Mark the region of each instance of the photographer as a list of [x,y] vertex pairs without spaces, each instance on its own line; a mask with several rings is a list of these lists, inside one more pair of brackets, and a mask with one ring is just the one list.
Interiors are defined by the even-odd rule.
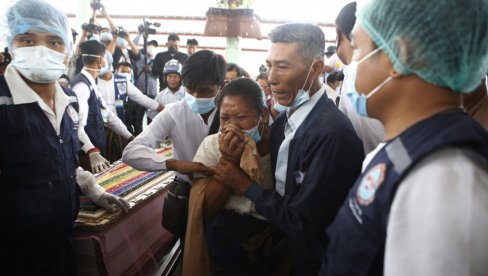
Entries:
[[[113,68],[117,68],[118,62],[126,62],[132,64],[135,62],[133,61],[140,59],[141,57],[140,51],[136,44],[130,39],[129,34],[123,27],[119,26],[116,31],[117,35],[116,42],[116,46],[115,50],[113,54]],[[130,49],[127,49],[129,45]]]
[[159,87],[160,87],[159,91],[161,91],[167,87],[167,84],[165,83],[163,71],[165,65],[169,60],[174,59],[178,60],[183,65],[188,57],[188,55],[184,53],[178,51],[179,47],[180,37],[176,34],[169,34],[166,45],[168,48],[168,50],[157,54],[154,60],[154,64],[152,70],[153,74],[159,77]]
[[[158,43],[156,40],[152,40],[147,43],[147,50],[141,49],[141,58],[134,63],[134,72],[136,83],[136,87],[150,98],[154,99],[158,93],[157,76],[152,74],[152,68],[155,56],[157,52]],[[146,110],[141,107],[134,116],[138,116],[135,119],[142,129],[142,123],[144,115]],[[148,124],[152,121],[148,116]]]
[[[105,7],[99,1],[95,1],[91,3],[91,7],[93,11],[92,16],[88,24],[83,24],[82,29],[83,31],[79,43],[76,48],[75,54],[76,60],[76,70],[74,75],[69,77],[73,78],[75,75],[79,74],[83,66],[80,55],[79,44],[87,40],[95,40],[104,44],[106,48],[106,52],[105,57],[111,66],[113,62],[113,56],[116,47],[117,29],[116,25],[114,24]],[[102,27],[96,22],[96,14],[99,9],[100,13],[106,18],[110,28]],[[113,71],[113,67],[110,67],[110,71]]]

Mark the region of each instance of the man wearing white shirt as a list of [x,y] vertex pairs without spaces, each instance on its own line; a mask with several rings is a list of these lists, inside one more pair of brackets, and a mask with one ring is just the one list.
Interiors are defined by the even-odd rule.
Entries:
[[215,177],[238,193],[243,194],[254,203],[257,212],[287,235],[287,247],[294,275],[317,275],[328,243],[328,238],[325,232],[327,226],[331,223],[360,170],[363,153],[362,145],[347,117],[339,111],[333,102],[329,100],[325,92],[325,88],[320,81],[323,68],[324,35],[319,27],[309,24],[287,24],[278,27],[271,32],[270,37],[272,42],[267,61],[271,90],[276,100],[274,109],[284,109],[271,126],[270,154],[275,178],[275,189],[265,190],[251,180],[242,170],[225,159],[220,159],[221,166],[217,167]]
[[[188,182],[189,178],[186,174],[198,172],[208,174],[214,171],[200,163],[191,162],[200,144],[209,133],[217,133],[219,117],[216,111],[214,99],[224,82],[226,66],[225,59],[220,55],[208,50],[201,50],[190,56],[185,63],[182,70],[182,77],[186,89],[185,100],[166,105],[164,110],[157,116],[153,122],[124,149],[122,160],[133,167],[140,170],[155,171],[168,169],[177,171],[177,176]],[[173,158],[168,160],[164,157],[157,154],[154,150],[159,142],[170,136],[173,146]]]
[[80,126],[78,132],[80,140],[83,144],[81,148],[85,155],[81,154],[82,158],[88,155],[90,165],[92,172],[100,172],[108,168],[110,164],[102,155],[105,149],[105,133],[104,126],[105,124],[115,132],[128,140],[132,140],[133,136],[127,129],[124,123],[109,109],[99,93],[96,81],[99,75],[103,75],[108,69],[109,65],[104,58],[105,50],[104,45],[99,42],[91,40],[83,42],[80,46],[84,66],[82,71],[72,81],[71,85],[73,90],[78,98],[79,106]]
[[9,40],[9,47],[12,51],[13,58],[4,75],[0,75],[0,180],[3,197],[0,203],[1,230],[0,235],[0,266],[4,275],[76,275],[76,261],[74,245],[74,223],[79,209],[79,195],[77,185],[88,198],[110,211],[117,210],[110,204],[114,203],[127,212],[126,202],[108,193],[96,183],[95,177],[89,172],[78,167],[78,153],[80,144],[77,133],[79,122],[77,99],[73,92],[62,87],[56,80],[66,71],[66,64],[72,54],[71,33],[65,14],[43,1],[35,0],[25,0],[16,3],[7,10],[6,23]]
[[463,109],[463,98],[473,93],[486,73],[488,65],[488,5],[487,1],[467,0],[460,6],[456,0],[438,2],[391,0],[373,0],[359,4],[356,13],[358,19],[350,36],[354,54],[350,66],[350,98],[357,115],[379,119],[385,127],[385,139],[365,160],[363,170],[328,230],[331,239],[321,275],[372,275],[401,276],[414,275],[455,276],[459,275],[478,276],[486,275],[488,266],[488,132]]
[[[181,71],[182,67],[181,63],[174,59],[172,59],[166,63],[163,71],[164,79],[167,84],[166,88],[159,92],[155,99],[159,103],[163,105],[176,102],[182,100],[185,95],[185,90],[182,84]],[[152,120],[157,114],[155,111],[148,110],[147,114],[148,118]]]
[[384,133],[384,128],[381,122],[377,119],[364,117],[357,114],[348,96],[351,92],[351,86],[348,65],[352,59],[353,50],[351,46],[351,41],[350,34],[356,20],[355,14],[356,10],[356,2],[352,2],[343,7],[336,19],[337,43],[337,54],[340,59],[345,65],[343,72],[345,77],[342,86],[340,95],[339,108],[350,120],[356,132],[362,141],[365,153],[366,154],[373,150],[383,139]]
[[159,112],[163,110],[164,106],[145,95],[130,81],[131,73],[131,64],[124,62],[120,62],[117,66],[116,73],[108,72],[98,78],[98,82],[97,85],[101,96],[107,105],[107,106],[112,112],[117,114],[123,122],[125,117],[124,108],[127,98],[146,108],[156,112]]

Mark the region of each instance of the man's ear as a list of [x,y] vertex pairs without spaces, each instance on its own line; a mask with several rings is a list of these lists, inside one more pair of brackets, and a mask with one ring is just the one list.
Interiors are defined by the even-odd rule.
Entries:
[[311,79],[314,79],[322,75],[323,70],[324,66],[324,61],[321,59],[316,59],[314,62],[312,69],[311,75]]
[[393,79],[397,79],[402,77],[405,76],[396,70],[392,68],[389,73],[389,74]]

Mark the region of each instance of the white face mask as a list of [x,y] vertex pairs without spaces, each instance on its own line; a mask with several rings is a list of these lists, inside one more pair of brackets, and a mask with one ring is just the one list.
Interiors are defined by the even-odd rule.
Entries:
[[154,58],[157,52],[157,51],[156,47],[152,46],[148,46],[147,48],[147,52],[149,56],[149,57]]
[[131,73],[118,73],[118,75],[126,77],[127,81],[131,82],[130,81],[132,77]]
[[113,37],[111,33],[106,32],[102,32],[100,38],[101,41],[111,41]]
[[50,83],[57,80],[65,73],[66,69],[65,61],[67,57],[66,54],[55,51],[44,46],[40,45],[40,46],[25,47],[17,48],[12,51],[13,59],[11,64],[21,75],[30,80],[37,83]]

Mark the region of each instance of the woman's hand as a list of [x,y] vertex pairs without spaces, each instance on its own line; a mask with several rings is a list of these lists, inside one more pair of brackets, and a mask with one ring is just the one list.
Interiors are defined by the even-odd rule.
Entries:
[[239,164],[243,152],[246,145],[244,134],[241,130],[232,125],[226,125],[219,136],[219,150],[221,153],[222,157],[230,161],[235,164]]
[[239,195],[243,195],[247,189],[252,185],[252,181],[248,175],[237,165],[224,158],[220,158],[219,163],[215,169],[213,179],[214,179],[228,187],[233,190],[235,194]]

